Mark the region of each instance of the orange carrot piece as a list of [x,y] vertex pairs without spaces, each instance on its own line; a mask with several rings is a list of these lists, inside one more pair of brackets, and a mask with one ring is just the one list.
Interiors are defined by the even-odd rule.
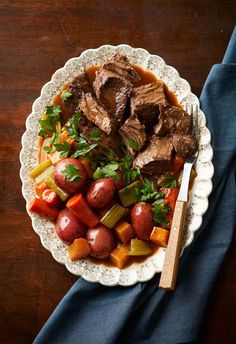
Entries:
[[133,238],[135,233],[134,232],[133,227],[127,222],[123,220],[122,220],[118,222],[118,223],[114,228],[117,235],[120,240],[123,244],[125,244]]
[[60,136],[60,143],[67,142],[71,145],[75,143],[75,139],[72,138],[68,136],[68,134],[67,130],[62,130],[62,132]]
[[182,170],[185,162],[182,158],[176,155],[175,155],[172,161],[171,166],[171,171],[176,175]]
[[165,192],[165,200],[167,201],[171,208],[171,211],[174,212],[174,210],[175,206],[179,191],[179,188],[175,188],[171,189],[166,189]]
[[83,158],[79,159],[79,160],[83,165],[84,166],[86,171],[89,178],[92,178],[94,170],[93,172],[93,170],[91,166],[90,160]]
[[51,140],[51,138],[47,138],[45,139],[44,139],[41,149],[40,163],[44,162],[44,161],[48,160],[49,156],[48,158],[48,154],[44,149],[44,147],[52,147]]
[[44,180],[40,182],[41,183],[36,184],[34,188],[36,193],[39,198],[41,198],[42,194],[45,190],[49,190],[49,189]]
[[41,198],[46,202],[49,207],[56,208],[60,208],[62,206],[62,202],[60,198],[56,193],[56,192],[48,188],[42,192]]
[[76,195],[69,199],[66,205],[66,207],[72,211],[77,218],[87,226],[91,228],[95,226],[99,223],[99,220],[96,213],[90,208],[82,194],[81,193]]
[[49,207],[46,202],[38,198],[34,198],[32,202],[30,203],[29,207],[29,211],[33,212],[41,216],[45,216],[53,220],[55,220],[57,217],[59,213],[59,211],[58,209]]
[[159,227],[154,227],[151,234],[150,239],[153,242],[158,245],[162,247],[167,247],[168,240],[169,236],[169,231],[166,229]]
[[87,240],[84,238],[78,238],[80,239],[75,239],[68,249],[68,254],[70,259],[73,260],[81,259],[85,258],[90,254],[91,250]]
[[124,268],[127,264],[129,259],[129,250],[126,246],[120,245],[122,246],[119,246],[112,251],[110,255],[110,259],[113,264],[120,269]]
[[44,140],[44,138],[42,137],[38,137],[38,158],[37,156],[38,160],[37,158],[39,164],[41,163],[41,159],[42,147]]

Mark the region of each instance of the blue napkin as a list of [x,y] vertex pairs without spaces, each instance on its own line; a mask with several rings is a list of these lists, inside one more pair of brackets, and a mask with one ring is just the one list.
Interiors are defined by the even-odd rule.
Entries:
[[231,242],[236,218],[236,191],[235,178],[236,156],[236,35],[236,28],[233,33],[222,64],[214,65],[207,79],[200,98],[202,108],[207,117],[207,124],[212,134],[212,144],[214,152],[214,164],[215,172],[213,180],[213,191],[209,200],[209,207],[200,230],[196,234],[194,241],[191,246],[186,249],[181,259],[177,288],[174,292],[167,292],[157,288],[160,276],[159,274],[147,283],[139,283],[130,287],[108,287],[87,282],[80,277],[57,307],[33,343],[58,344],[88,344],[92,343],[101,344],[125,343],[146,344],[170,344],[191,342],[197,340],[208,298],[220,267]]

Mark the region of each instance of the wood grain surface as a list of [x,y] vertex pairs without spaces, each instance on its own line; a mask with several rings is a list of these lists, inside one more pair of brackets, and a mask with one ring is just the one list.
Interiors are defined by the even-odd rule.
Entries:
[[[236,1],[197,1],[111,0],[90,1],[82,0],[61,1],[57,0],[34,1],[30,0],[13,1],[0,0],[0,7],[0,184],[0,235],[1,277],[0,286],[0,344],[31,343],[57,304],[77,279],[52,258],[51,254],[43,248],[37,235],[33,232],[30,220],[25,209],[25,202],[21,194],[21,183],[19,177],[19,154],[21,147],[21,137],[25,129],[24,123],[31,110],[32,103],[39,94],[41,88],[51,77],[55,70],[63,66],[68,59],[79,54],[87,48],[95,48],[107,43],[114,44],[126,43],[136,47],[143,47],[152,53],[162,56],[168,64],[175,66],[183,78],[187,79],[192,86],[193,92],[199,95],[205,80],[212,65],[221,61],[234,26],[236,17]],[[235,239],[220,272],[208,305],[202,328],[200,343],[215,344],[235,343],[234,321],[235,317],[236,266]]]

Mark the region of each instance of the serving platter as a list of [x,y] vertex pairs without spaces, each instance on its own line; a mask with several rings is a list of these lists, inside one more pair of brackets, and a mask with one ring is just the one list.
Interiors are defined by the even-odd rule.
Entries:
[[[96,49],[85,50],[79,57],[69,59],[63,68],[58,69],[53,75],[50,81],[42,87],[40,96],[35,101],[32,106],[32,111],[26,121],[26,130],[22,137],[22,149],[20,155],[21,168],[20,175],[22,182],[22,194],[26,201],[26,209],[32,221],[32,227],[39,236],[43,246],[50,251],[56,261],[65,265],[70,272],[92,282],[98,282],[104,285],[111,286],[119,285],[128,286],[140,282],[149,280],[157,273],[162,271],[165,253],[165,248],[160,248],[151,256],[142,262],[134,263],[126,268],[121,270],[115,267],[95,263],[87,259],[72,262],[67,255],[67,246],[57,236],[54,223],[48,220],[28,211],[29,204],[34,197],[34,182],[28,174],[37,164],[37,157],[38,151],[37,140],[39,129],[38,119],[40,119],[46,105],[51,104],[53,97],[61,91],[64,84],[69,82],[77,75],[90,66],[100,66],[118,52],[125,54],[131,64],[140,66],[152,72],[167,85],[169,90],[175,94],[180,104],[184,107],[188,104],[199,107],[199,100],[191,91],[189,83],[180,76],[176,69],[166,64],[160,56],[152,55],[147,51],[141,48],[135,48],[123,44],[118,46],[104,45]],[[199,154],[195,166],[197,174],[190,192],[186,219],[183,249],[190,245],[194,238],[194,234],[201,226],[202,218],[208,207],[208,197],[212,189],[212,178],[214,171],[212,162],[213,152],[211,145],[211,135],[206,125],[206,119],[204,113],[199,109]]]

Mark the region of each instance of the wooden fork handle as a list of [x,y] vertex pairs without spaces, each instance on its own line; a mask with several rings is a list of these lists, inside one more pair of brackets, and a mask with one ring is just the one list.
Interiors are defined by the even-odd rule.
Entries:
[[174,290],[175,288],[180,255],[182,246],[183,233],[184,223],[186,212],[187,206],[187,202],[181,201],[177,201],[176,204],[174,213],[173,218],[168,244],[165,255],[164,264],[159,284],[159,287],[166,290]]

